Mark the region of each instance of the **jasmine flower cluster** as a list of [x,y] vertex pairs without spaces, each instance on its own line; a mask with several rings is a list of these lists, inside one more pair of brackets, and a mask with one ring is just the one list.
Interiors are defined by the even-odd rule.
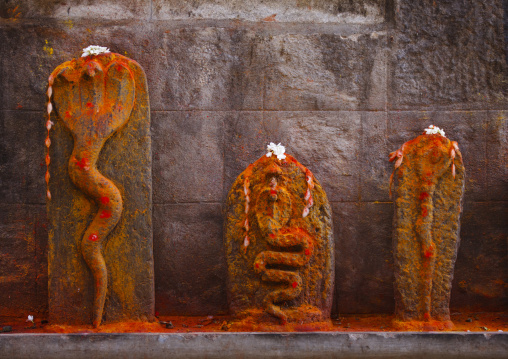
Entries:
[[433,125],[430,125],[429,128],[425,129],[425,134],[429,135],[434,134],[439,134],[444,137],[446,137],[444,131],[438,127]]
[[277,145],[272,142],[267,146],[268,153],[266,155],[267,157],[271,157],[273,153],[274,154],[276,155],[278,160],[282,160],[286,158],[285,151],[285,147],[280,144],[280,143]]
[[83,48],[83,52],[82,57],[84,57],[92,55],[98,55],[102,53],[105,53],[110,52],[109,48],[95,45],[91,45],[84,49]]

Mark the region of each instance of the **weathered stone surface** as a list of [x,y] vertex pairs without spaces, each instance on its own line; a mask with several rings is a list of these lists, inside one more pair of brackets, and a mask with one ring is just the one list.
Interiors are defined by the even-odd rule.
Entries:
[[485,111],[424,111],[420,112],[406,111],[389,112],[388,128],[390,152],[400,147],[405,142],[421,134],[425,128],[432,124],[443,129],[450,140],[458,142],[459,148],[463,157],[464,165],[467,169],[464,199],[475,201],[488,200],[487,173],[486,135],[489,112]]
[[150,83],[153,109],[158,110],[185,110],[198,109],[202,110],[253,109],[262,109],[262,85],[263,77],[260,68],[260,60],[255,57],[256,49],[261,41],[255,33],[247,29],[231,26],[226,28],[210,27],[171,26],[164,23],[157,26],[157,35],[160,39],[156,45],[156,56],[160,59],[155,64],[155,75]]
[[[2,85],[0,89],[0,109],[18,110],[18,109],[39,111],[45,107],[47,82],[48,76],[57,66],[70,58],[80,58],[83,49],[91,44],[105,46],[112,51],[132,58],[142,64],[148,74],[147,78],[153,78],[157,76],[153,71],[153,61],[155,49],[154,43],[158,37],[150,26],[133,22],[128,25],[121,23],[112,26],[102,23],[97,24],[89,21],[53,21],[46,21],[21,23],[15,22],[3,22],[0,28],[0,41],[2,45],[2,54],[0,58],[2,65],[1,73]],[[26,63],[30,63],[29,70],[26,69]]]
[[506,355],[508,333],[454,332],[450,333],[380,332],[356,333],[338,332],[298,333],[204,333],[195,332],[191,333],[119,333],[37,334],[33,335],[19,334],[0,335],[0,344],[6,356],[12,359],[83,359],[97,358],[120,359],[141,357],[145,359],[165,359],[169,357],[176,359],[260,359],[299,359],[316,358],[339,359],[388,359],[411,358],[440,359],[504,359]]
[[307,323],[327,320],[330,315],[333,296],[334,272],[334,249],[331,209],[323,189],[312,173],[290,155],[283,159],[263,155],[239,176],[230,190],[225,210],[225,244],[229,275],[228,288],[228,299],[230,312],[240,317],[254,318],[256,322],[269,322],[276,317],[283,325],[288,322]]
[[18,317],[30,314],[37,316],[44,315],[47,310],[47,260],[46,256],[47,234],[44,222],[45,218],[45,205],[21,205],[0,204],[0,211],[0,260],[0,309],[0,317]]
[[15,111],[0,111],[0,203],[14,203],[45,204],[44,174],[45,170],[44,155],[44,144],[45,133],[43,112],[29,112],[21,110]]
[[155,266],[156,310],[162,315],[210,315],[223,314],[227,312],[226,286],[226,275],[227,271],[222,239],[222,229],[223,223],[220,204],[167,204],[163,205],[154,205],[154,254]]
[[506,303],[508,276],[507,246],[508,240],[508,231],[506,227],[506,220],[508,216],[508,206],[506,202],[475,202],[471,203],[465,202],[464,211],[461,222],[461,241],[458,253],[452,289],[450,306],[452,310],[467,311],[498,311],[506,307]]
[[58,18],[62,19],[77,18],[108,19],[118,20],[123,19],[149,19],[151,14],[150,8],[151,4],[151,0],[116,0],[112,1],[98,0],[74,0],[58,1],[36,0],[11,0],[0,3],[0,17],[13,20],[17,20],[25,18]]
[[55,111],[52,117],[55,125],[51,133],[52,144],[49,153],[51,159],[49,187],[51,194],[48,209],[51,226],[49,236],[49,308],[51,321],[57,323],[100,324],[104,313],[107,321],[153,318],[154,303],[151,214],[151,166],[149,102],[144,72],[136,62],[117,54],[109,53],[63,63],[50,75],[49,86],[53,93],[52,100]]
[[503,5],[501,0],[447,0],[436,2],[399,1],[395,13],[395,50],[392,56],[391,97],[390,108],[441,107],[449,107],[465,109],[478,108],[491,109],[497,107],[505,108],[507,103],[507,87],[506,82],[508,71],[505,55],[503,21]]
[[154,18],[159,19],[229,19],[255,21],[307,22],[316,23],[343,23],[366,24],[379,23],[384,21],[385,8],[386,0],[364,0],[352,2],[345,0],[254,0],[247,1],[233,0],[222,0],[218,1],[206,0],[154,0]]
[[337,34],[315,34],[309,35],[289,33],[269,37],[259,55],[266,64],[264,102],[264,108],[271,110],[335,110],[384,109],[386,105],[386,32],[374,32],[367,33],[355,33],[344,36]]
[[155,112],[152,121],[153,151],[154,203],[189,202],[221,202],[223,187],[223,134],[224,120],[227,115],[221,112]]
[[[239,166],[245,163],[249,154],[262,156],[265,152],[266,144],[270,142],[281,143],[285,145],[288,153],[292,153],[304,165],[310,167],[322,184],[331,201],[344,201],[357,200],[359,187],[358,160],[360,148],[361,122],[361,114],[357,112],[304,112],[265,112],[262,119],[254,114],[248,114],[245,119],[241,117],[229,122],[226,143],[232,143],[226,152],[225,162],[226,168],[226,186],[236,176],[240,173]],[[243,160],[234,159],[237,157]]]
[[393,168],[386,162],[386,154],[394,150],[389,147],[388,124],[388,115],[384,112],[361,112],[361,145],[359,167],[358,171],[359,175],[360,189],[360,197],[361,201],[389,201],[389,178]]
[[391,203],[333,203],[333,209],[335,240],[335,258],[337,309],[337,313],[386,313],[393,312],[394,307],[393,292],[393,257],[391,241],[392,229],[393,207]]
[[460,153],[456,144],[440,134],[424,134],[403,144],[400,149],[390,154],[390,161],[395,161],[393,178],[396,183],[393,241],[395,282],[395,305],[396,322],[400,321],[404,329],[432,329],[453,327],[450,318],[449,305],[452,279],[459,241],[460,221],[465,173]]
[[487,147],[487,172],[488,194],[488,199],[492,201],[508,201],[508,119],[508,111],[490,111],[487,123],[487,133],[486,137]]
[[265,154],[267,144],[271,142],[281,143],[280,125],[280,121],[274,121],[266,118],[266,112],[228,112],[224,120],[225,134],[224,169],[225,167],[224,198],[225,200],[229,191],[235,180],[252,161],[253,158],[259,158]]
[[[478,1],[448,0],[418,4],[413,1],[313,1],[309,10],[307,1],[262,1],[155,0],[150,3],[144,0],[72,0],[64,2],[32,0],[0,2],[0,109],[9,111],[0,114],[3,132],[0,136],[0,204],[43,203],[43,148],[44,118],[38,114],[44,107],[48,74],[63,61],[81,55],[81,49],[91,44],[106,46],[137,61],[146,71],[153,115],[154,158],[154,190],[156,203],[219,201],[216,189],[222,187],[222,201],[236,178],[252,160],[263,155],[268,142],[283,142],[304,165],[312,169],[333,201],[387,201],[390,166],[384,157],[431,123],[444,127],[450,138],[459,142],[467,170],[465,201],[483,201],[491,216],[505,219],[498,208],[507,197],[506,170],[506,127],[503,119],[506,108],[506,33],[502,26],[502,2],[498,0]],[[184,129],[195,128],[202,109],[213,112],[218,123],[204,122],[197,137],[207,145],[203,153],[195,148],[198,141],[183,132],[176,142],[158,135],[155,130],[176,135],[175,125],[185,122],[171,110],[190,110],[193,122],[186,123]],[[462,233],[469,238],[506,230],[506,221],[491,221],[483,207],[474,205],[469,212],[477,221]],[[452,294],[452,308],[496,310],[506,301],[506,293],[495,299],[467,290],[456,303]],[[494,272],[486,272],[476,279],[475,272],[466,272],[473,288],[497,278]],[[321,125],[328,118],[340,118],[339,122],[351,130],[337,131],[345,138],[334,148],[338,136],[334,126]],[[214,155],[215,164],[200,171],[187,168],[189,162],[200,164],[206,153]],[[360,110],[349,125],[347,113],[322,110]],[[347,295],[362,291],[361,282],[355,281]],[[223,144],[211,141],[222,127]],[[189,171],[189,190],[181,189],[187,178],[180,171]],[[191,141],[193,148],[184,152],[185,140]],[[38,278],[39,291],[44,289],[44,277]],[[225,167],[221,186],[219,169]],[[412,110],[387,112],[386,108]],[[389,123],[383,127],[383,116],[388,116]],[[216,159],[220,149],[225,159]],[[212,173],[206,181],[202,172]],[[459,249],[458,268],[462,264]],[[441,111],[458,108],[464,111]],[[33,225],[26,219],[27,228]]]

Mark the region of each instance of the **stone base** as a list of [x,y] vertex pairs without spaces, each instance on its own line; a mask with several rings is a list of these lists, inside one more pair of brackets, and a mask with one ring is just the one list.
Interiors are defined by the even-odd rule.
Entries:
[[508,351],[508,333],[398,333],[392,332],[376,333],[370,332],[358,333],[197,333],[175,334],[148,333],[142,334],[22,334],[0,335],[0,352],[3,357],[14,359],[23,358],[52,359],[71,358],[76,359],[157,358],[207,358],[211,359],[244,358],[289,358],[293,359],[308,358],[374,358],[378,359],[405,358],[445,359],[449,358],[464,359],[475,358],[490,359],[505,358]]

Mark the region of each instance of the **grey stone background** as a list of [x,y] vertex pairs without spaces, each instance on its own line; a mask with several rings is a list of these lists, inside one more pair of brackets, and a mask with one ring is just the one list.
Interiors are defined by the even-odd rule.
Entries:
[[151,103],[153,170],[153,209],[156,310],[162,314],[202,315],[226,313],[226,266],[222,243],[222,207],[231,184],[246,166],[264,154],[267,142],[282,142],[289,152],[312,171],[323,185],[333,208],[336,251],[335,313],[392,313],[394,308],[391,239],[393,206],[388,196],[388,183],[392,168],[387,155],[431,124],[444,128],[449,139],[458,141],[465,161],[467,178],[461,236],[451,302],[452,311],[498,311],[507,310],[508,128],[506,9],[501,0],[277,0],[112,0],[1,0],[0,11],[0,317],[47,313],[47,221],[45,213],[44,114],[47,77],[58,64],[81,55],[81,49],[91,44],[104,46],[138,61],[146,72]]

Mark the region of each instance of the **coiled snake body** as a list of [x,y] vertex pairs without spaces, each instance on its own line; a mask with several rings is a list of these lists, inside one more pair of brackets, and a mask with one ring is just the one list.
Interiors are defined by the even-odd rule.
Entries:
[[256,216],[267,243],[275,249],[263,251],[256,256],[254,263],[254,269],[257,273],[262,274],[262,280],[266,282],[282,283],[284,288],[274,290],[265,296],[263,305],[266,312],[280,319],[282,323],[287,322],[287,316],[275,303],[292,300],[300,295],[302,288],[302,278],[296,270],[309,262],[313,252],[313,241],[310,235],[302,228],[285,227],[291,215],[291,200],[287,191],[283,188],[278,186],[276,177],[272,177],[269,188],[261,191],[256,206]]

